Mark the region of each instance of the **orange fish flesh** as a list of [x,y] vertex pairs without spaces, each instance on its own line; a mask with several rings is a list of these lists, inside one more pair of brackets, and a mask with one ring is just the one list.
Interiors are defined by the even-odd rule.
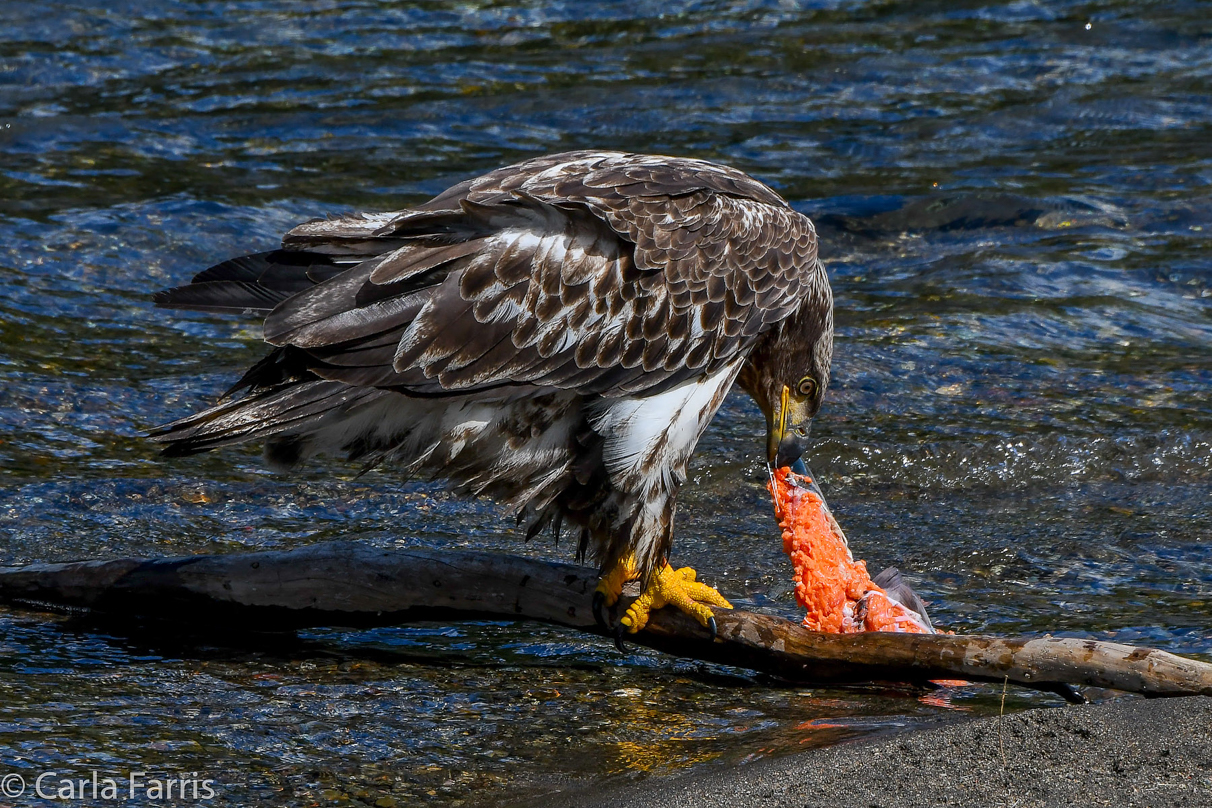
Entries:
[[811,478],[797,473],[788,468],[780,468],[771,473],[770,488],[782,534],[784,552],[791,558],[795,572],[795,593],[797,602],[807,611],[802,624],[810,630],[833,633],[856,633],[866,631],[934,633],[934,629],[916,612],[902,604],[873,582],[863,561],[854,559],[841,530]]

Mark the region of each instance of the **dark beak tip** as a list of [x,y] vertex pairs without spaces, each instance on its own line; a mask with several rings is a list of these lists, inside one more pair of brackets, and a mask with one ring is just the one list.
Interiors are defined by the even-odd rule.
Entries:
[[788,434],[783,437],[778,446],[775,459],[775,468],[791,467],[798,462],[802,465],[801,458],[804,452],[804,447],[794,435]]

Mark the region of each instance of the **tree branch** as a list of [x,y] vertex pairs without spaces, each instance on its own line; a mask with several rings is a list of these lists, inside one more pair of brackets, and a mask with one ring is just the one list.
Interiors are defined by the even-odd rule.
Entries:
[[[98,615],[170,620],[179,626],[200,629],[253,625],[264,630],[326,625],[362,626],[473,619],[536,620],[605,635],[592,616],[591,600],[598,574],[591,568],[493,553],[422,549],[378,549],[355,542],[334,542],[286,551],[160,559],[124,559],[0,568],[0,601],[20,606],[86,609]],[[1156,650],[1082,639],[876,633],[841,635],[814,633],[780,617],[739,610],[716,610],[719,638],[713,642],[705,630],[685,614],[664,608],[630,641],[675,655],[752,669],[799,682],[843,684],[879,681],[920,682],[937,679],[1001,682],[1005,679],[1027,687],[1054,691],[1065,685],[1092,685],[1155,696],[1212,695],[1212,665]]]

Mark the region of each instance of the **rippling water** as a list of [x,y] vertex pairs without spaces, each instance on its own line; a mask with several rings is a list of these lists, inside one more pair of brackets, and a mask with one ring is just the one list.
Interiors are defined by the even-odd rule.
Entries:
[[[1145,643],[1182,653],[1212,654],[1212,64],[1212,23],[1200,2],[426,3],[347,2],[10,3],[0,4],[0,514],[4,562],[290,547],[340,536],[380,543],[489,547],[563,558],[571,549],[522,541],[490,502],[459,503],[436,488],[323,460],[293,478],[266,472],[253,448],[182,460],[158,459],[141,430],[206,403],[261,351],[255,326],[234,319],[153,311],[148,295],[225,256],[269,248],[292,223],[330,212],[404,207],[478,172],[540,153],[592,146],[672,153],[730,162],[769,182],[818,223],[838,303],[838,360],[812,458],[841,521],[874,569],[893,562],[908,571],[940,622],[959,631],[1067,633]],[[726,765],[903,726],[946,709],[903,692],[788,690],[734,671],[614,649],[554,627],[486,624],[311,634],[213,647],[196,639],[101,632],[68,620],[8,612],[0,616],[0,766],[6,770],[206,772],[220,781],[219,804],[483,804],[686,768]],[[751,402],[733,396],[703,441],[682,508],[675,561],[692,563],[736,601],[794,616],[796,610],[760,470],[762,421]],[[975,687],[955,694],[951,708],[994,710],[1001,692]],[[1013,706],[1055,700],[1011,691]]]

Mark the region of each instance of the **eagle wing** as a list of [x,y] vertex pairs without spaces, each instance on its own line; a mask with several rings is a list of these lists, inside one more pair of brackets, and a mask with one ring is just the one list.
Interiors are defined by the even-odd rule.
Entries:
[[[510,385],[554,387],[607,396],[651,394],[733,363],[768,329],[793,312],[821,283],[814,226],[770,189],[738,171],[697,160],[583,151],[532,160],[457,185],[424,205],[397,214],[359,215],[304,223],[285,236],[282,250],[259,257],[265,267],[251,267],[247,258],[227,275],[253,289],[246,298],[269,310],[264,326],[268,342],[304,351],[310,373],[354,385],[395,389],[414,395],[450,395]],[[226,265],[218,266],[207,282],[223,285]]]

